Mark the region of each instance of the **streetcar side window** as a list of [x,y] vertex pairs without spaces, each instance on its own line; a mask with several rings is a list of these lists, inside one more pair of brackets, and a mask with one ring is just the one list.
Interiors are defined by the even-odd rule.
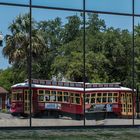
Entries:
[[116,103],[118,100],[118,93],[113,93],[113,103]]
[[56,91],[51,91],[50,100],[51,101],[57,101]]
[[64,99],[63,98],[64,102],[69,102],[69,93],[68,92],[65,92],[63,93]]
[[85,99],[85,103],[88,104],[90,103],[90,98],[91,94],[86,94]]
[[118,93],[114,93],[113,95],[117,97],[118,95]]
[[38,100],[42,102],[44,101],[44,90],[38,90]]
[[39,95],[38,100],[40,101],[44,101],[44,95]]
[[58,91],[57,94],[58,101],[62,102],[62,92]]
[[108,97],[108,102],[111,103],[112,103],[112,97]]
[[102,96],[102,101],[103,103],[107,103],[108,102],[107,99],[107,93],[102,93],[103,97]]
[[75,102],[76,104],[80,104],[80,94],[75,94]]
[[[99,103],[97,104],[106,103],[116,103],[118,100],[118,93],[107,93],[103,92],[105,93],[92,93],[90,99],[91,97],[91,102],[90,100],[91,104]],[[88,96],[89,96],[87,93],[86,98],[86,102],[88,102],[89,101]]]
[[71,93],[70,94],[71,103],[75,103],[74,99],[74,95],[75,94]]
[[39,94],[44,94],[44,90],[39,90]]
[[97,102],[98,103],[102,103],[102,93],[97,93],[96,103]]
[[80,94],[72,93],[70,93],[70,95],[71,103],[76,104],[80,104]]
[[108,93],[108,102],[110,103],[114,102],[113,101],[112,93]]
[[112,97],[112,93],[108,93],[108,96],[111,97]]
[[50,91],[49,90],[45,90],[45,101],[50,101]]
[[91,94],[91,104],[97,103],[96,102],[96,93],[92,93],[94,94]]
[[96,99],[97,103],[101,103],[101,101],[102,103],[101,98],[98,98]]
[[106,103],[107,102],[107,98],[105,97],[103,97],[102,100],[103,103]]
[[80,98],[76,97],[76,104],[80,104]]
[[95,103],[95,98],[91,98],[91,102],[92,104]]

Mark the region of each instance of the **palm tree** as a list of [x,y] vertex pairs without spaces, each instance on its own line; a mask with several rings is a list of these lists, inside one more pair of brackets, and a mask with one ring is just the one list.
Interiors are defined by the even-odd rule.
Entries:
[[[25,66],[28,61],[30,45],[30,15],[28,14],[23,14],[25,15],[20,15],[16,17],[16,18],[8,28],[10,30],[11,34],[5,37],[6,45],[3,49],[3,55],[9,59],[9,63],[14,65],[15,64],[21,67],[25,67]],[[40,54],[43,49],[46,45],[43,37],[42,36],[40,31],[36,29],[36,23],[32,18],[32,35],[31,40],[32,38],[32,43],[31,48],[32,46],[31,52],[33,60],[34,61]]]

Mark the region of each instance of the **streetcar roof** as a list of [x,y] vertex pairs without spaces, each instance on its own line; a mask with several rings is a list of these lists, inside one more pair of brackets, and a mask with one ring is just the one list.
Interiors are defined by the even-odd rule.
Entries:
[[[36,88],[40,89],[38,88],[51,89],[65,90],[80,91],[84,91],[84,88],[80,87],[69,87],[63,86],[49,85],[32,84],[32,86],[31,84],[32,88]],[[91,91],[132,91],[132,89],[125,87],[119,86],[121,87],[101,87],[95,88],[97,87],[91,88],[85,88],[85,91],[88,91],[86,92]],[[12,88],[25,88],[29,87],[29,84],[27,83],[19,83],[14,85],[13,84]]]

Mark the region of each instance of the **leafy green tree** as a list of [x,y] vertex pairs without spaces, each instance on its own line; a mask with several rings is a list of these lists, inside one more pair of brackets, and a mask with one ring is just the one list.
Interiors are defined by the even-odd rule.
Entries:
[[58,54],[58,50],[57,49],[61,46],[62,42],[62,24],[61,19],[57,17],[53,20],[43,21],[39,22],[37,27],[45,41],[46,47],[44,47],[39,57],[38,61],[35,61],[37,62],[33,64],[33,77],[36,78],[42,78],[51,79],[52,75],[51,70],[51,66],[53,63],[55,58]]
[[140,25],[139,23],[136,27],[135,25],[135,81],[137,85],[140,85]]
[[[109,82],[123,82],[127,84],[128,84],[128,78],[127,80],[125,79],[131,76],[131,36],[127,30],[123,30],[111,28],[110,28],[108,29],[107,29],[105,33],[106,33],[104,37],[105,37],[104,41],[104,54],[109,61],[108,65],[106,65],[105,70],[108,74],[109,78]],[[130,83],[129,84],[130,86]]]
[[[65,71],[64,64],[61,55],[63,54],[64,50],[63,50],[64,48],[69,49],[66,51],[71,50],[71,48],[69,44],[67,43],[72,42],[80,35],[80,26],[81,22],[79,17],[76,15],[72,16],[67,17],[68,22],[64,25],[63,26],[60,18],[55,18],[54,20],[42,21],[38,23],[38,27],[40,31],[41,31],[44,38],[45,42],[47,45],[47,50],[44,50],[41,56],[40,55],[40,60],[34,65],[34,69],[37,69],[37,71],[34,71],[41,74],[35,74],[36,77],[45,77],[50,79],[51,77],[56,76],[57,78],[61,76],[58,75],[60,75],[63,77],[70,77],[70,74],[67,74],[66,71],[68,72],[68,70]],[[68,66],[67,64],[66,69],[69,69],[69,65]],[[67,61],[66,63],[68,64]],[[72,45],[73,47],[73,44]],[[55,63],[57,64],[54,64]]]
[[74,15],[72,16],[68,16],[67,18],[68,22],[64,25],[63,36],[63,43],[65,44],[70,42],[74,40],[81,35],[81,25],[82,23],[80,17],[78,15]]
[[99,18],[99,15],[98,14],[94,14],[88,13],[87,16],[86,27],[87,33],[89,33],[93,35],[95,35],[97,33],[102,32],[106,30],[106,25],[104,20]]
[[70,43],[65,44],[58,49],[58,54],[54,61],[54,63],[52,65],[52,69],[53,75],[57,75],[56,76],[60,74],[66,79],[70,80],[71,81],[82,81],[83,77],[83,49],[81,48],[82,44],[83,46],[82,39],[80,36],[79,38],[77,37],[74,41],[68,42]]
[[10,91],[10,88],[13,84],[14,79],[13,72],[11,69],[12,68],[8,68],[5,70],[0,70],[0,86],[4,87],[6,90]]
[[[63,78],[70,81],[77,81],[79,82],[83,81],[84,70],[83,68],[84,64],[83,57],[83,22],[81,17],[77,15],[67,17],[67,21],[64,25],[59,17],[52,20],[36,22],[33,19],[32,24],[33,31],[32,29],[32,59],[33,57],[32,66],[32,78],[50,79],[54,77],[58,80],[62,80]],[[132,36],[130,31],[117,28],[118,29],[111,27],[107,28],[104,20],[99,18],[98,14],[87,14],[86,27],[86,44],[85,49],[86,53],[85,55],[86,77],[87,82],[121,82],[127,86],[131,86],[132,82]],[[11,35],[7,36],[6,41],[6,45],[3,51],[5,56],[9,58],[9,62],[12,63],[12,69],[13,71],[11,75],[14,75],[18,81],[23,81],[26,76],[26,71],[24,68],[27,64],[28,55],[29,49],[29,15],[28,14],[18,16],[9,27]],[[139,48],[140,40],[140,25],[135,27],[135,68],[136,74],[135,79],[139,84],[140,74],[139,70],[140,62],[140,46]]]

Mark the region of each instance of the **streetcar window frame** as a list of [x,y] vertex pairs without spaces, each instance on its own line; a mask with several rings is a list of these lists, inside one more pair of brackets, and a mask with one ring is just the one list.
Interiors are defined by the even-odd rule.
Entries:
[[12,92],[12,96],[11,100],[14,101],[23,101],[23,90],[15,90]]
[[63,92],[63,102],[67,103],[71,102],[68,100],[70,100],[69,97],[70,99],[69,95],[70,97],[69,92]]
[[81,98],[80,93],[69,92],[71,93],[69,93],[70,95],[70,103],[73,104],[81,105]]

